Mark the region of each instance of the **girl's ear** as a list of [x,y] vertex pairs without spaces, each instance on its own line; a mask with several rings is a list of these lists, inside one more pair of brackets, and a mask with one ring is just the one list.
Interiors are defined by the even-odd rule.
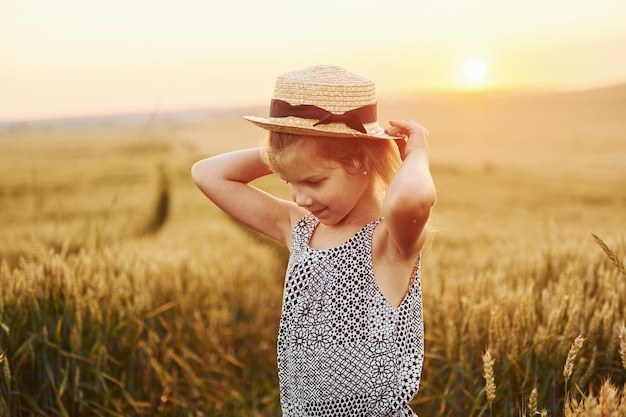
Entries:
[[353,175],[358,174],[365,170],[366,170],[363,165],[363,163],[359,160],[355,158],[354,160],[353,158],[351,163],[345,167],[347,172]]
[[346,167],[346,171],[352,175],[367,175],[367,173],[371,171],[370,170],[366,161],[362,161],[358,159],[353,159],[351,164]]
[[370,172],[371,170],[370,164],[369,164],[367,159],[365,159],[363,160],[358,162],[358,167],[359,171],[364,172]]

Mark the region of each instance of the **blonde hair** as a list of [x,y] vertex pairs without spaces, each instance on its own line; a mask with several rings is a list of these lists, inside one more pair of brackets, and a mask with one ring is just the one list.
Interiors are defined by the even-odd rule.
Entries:
[[264,142],[262,150],[262,158],[266,165],[275,173],[280,173],[292,162],[305,142],[315,141],[316,147],[316,155],[310,155],[323,160],[334,161],[342,165],[345,171],[351,174],[366,171],[372,174],[375,182],[383,188],[376,191],[385,191],[401,162],[397,146],[391,140],[379,139],[349,138],[340,138],[317,136],[311,136],[271,131]]

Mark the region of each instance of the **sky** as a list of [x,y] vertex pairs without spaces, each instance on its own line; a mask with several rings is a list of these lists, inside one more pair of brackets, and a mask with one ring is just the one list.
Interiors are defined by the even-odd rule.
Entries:
[[[490,90],[579,90],[626,82],[626,0],[477,0],[471,1],[449,0],[221,0],[0,0],[0,121],[13,121],[140,112],[185,110],[256,105],[269,102],[277,74],[315,64],[338,64],[375,81],[378,96],[399,96],[438,92]],[[464,73],[464,64],[473,60],[484,65],[484,78],[471,81]]]

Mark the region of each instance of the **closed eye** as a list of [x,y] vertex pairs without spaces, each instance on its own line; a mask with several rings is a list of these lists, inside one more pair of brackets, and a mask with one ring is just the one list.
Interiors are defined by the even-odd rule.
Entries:
[[[313,179],[307,179],[301,180],[294,182],[293,183],[294,184],[307,185],[305,186],[313,187],[321,185],[326,179],[327,178],[322,178],[318,179],[317,178]],[[286,184],[293,184],[288,180],[282,177],[282,179],[285,183]]]
[[305,181],[306,184],[310,186],[317,186],[322,184],[326,179],[324,178],[318,178],[320,179],[314,178],[316,179],[309,179]]

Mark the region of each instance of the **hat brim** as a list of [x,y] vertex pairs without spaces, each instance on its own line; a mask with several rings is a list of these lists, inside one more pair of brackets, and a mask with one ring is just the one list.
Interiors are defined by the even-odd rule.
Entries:
[[296,117],[266,118],[254,116],[243,116],[243,118],[266,130],[284,133],[298,134],[308,136],[316,136],[346,138],[355,138],[374,139],[393,140],[403,138],[394,136],[387,135],[381,127],[376,123],[364,124],[367,133],[362,133],[351,129],[340,123],[333,123],[314,126],[317,120],[311,119],[304,119]]

